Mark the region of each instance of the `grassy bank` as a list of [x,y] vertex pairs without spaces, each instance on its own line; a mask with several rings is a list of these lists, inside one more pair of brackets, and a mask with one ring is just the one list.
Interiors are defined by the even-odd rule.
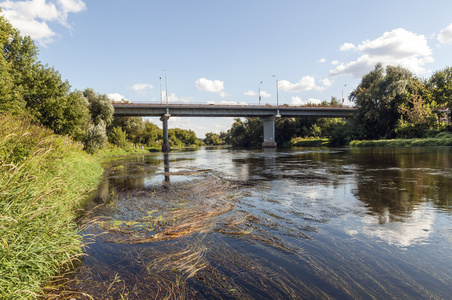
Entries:
[[97,186],[103,172],[97,158],[86,154],[82,149],[82,145],[74,142],[69,138],[55,135],[47,129],[32,124],[26,119],[0,115],[0,299],[22,299],[33,298],[40,294],[42,286],[49,282],[53,276],[70,269],[72,261],[79,255],[83,240],[77,233],[77,227],[74,221],[81,203],[88,193]]
[[305,138],[297,137],[292,139],[291,140],[288,146],[293,147],[311,147],[328,146],[329,144],[329,140],[327,139],[313,138]]
[[442,132],[432,138],[423,138],[403,139],[381,140],[372,140],[352,141],[349,146],[356,147],[393,147],[416,146],[452,146],[452,132]]

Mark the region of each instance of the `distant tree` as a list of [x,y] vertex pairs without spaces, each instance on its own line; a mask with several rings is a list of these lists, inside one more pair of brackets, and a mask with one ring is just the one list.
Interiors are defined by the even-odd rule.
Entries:
[[220,137],[221,136],[215,133],[209,132],[210,133],[206,133],[205,136],[204,143],[207,145],[221,145],[225,143]]
[[128,145],[127,138],[127,134],[119,127],[114,127],[108,136],[108,141],[112,144],[119,146],[117,147],[126,148]]

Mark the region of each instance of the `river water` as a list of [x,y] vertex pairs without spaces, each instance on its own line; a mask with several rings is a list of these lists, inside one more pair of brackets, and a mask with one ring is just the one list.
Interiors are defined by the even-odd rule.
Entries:
[[166,157],[162,153],[115,158],[105,161],[106,175],[82,222],[81,233],[89,244],[86,254],[70,286],[73,291],[92,295],[96,299],[240,299],[451,299],[452,289],[452,147],[406,148],[339,149],[307,148],[268,150],[236,150],[228,148],[203,148],[197,151],[173,152]]

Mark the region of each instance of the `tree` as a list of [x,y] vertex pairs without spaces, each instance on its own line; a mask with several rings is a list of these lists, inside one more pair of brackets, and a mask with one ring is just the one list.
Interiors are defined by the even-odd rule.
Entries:
[[106,141],[107,143],[106,127],[105,123],[101,119],[98,124],[91,124],[88,129],[85,135],[84,140],[84,149],[89,153],[93,153],[105,146]]
[[110,100],[105,94],[100,94],[96,93],[93,89],[88,88],[83,91],[84,98],[85,97],[89,104],[89,108],[92,122],[96,125],[102,121],[107,126],[111,124],[113,120],[114,109]]
[[409,94],[414,82],[418,81],[410,71],[399,66],[387,66],[385,71],[381,63],[375,65],[375,69],[364,76],[361,82],[355,90],[350,94],[350,99],[355,102],[358,108],[356,118],[357,122],[363,127],[364,137],[369,139],[385,137],[390,138],[395,136],[395,131],[396,125],[401,115],[398,107],[407,102]]
[[[18,73],[16,69],[21,69],[15,65],[19,63],[17,57],[20,57],[17,50],[19,44],[21,44],[21,39],[18,30],[13,28],[11,25],[1,13],[1,8],[0,11],[0,49],[1,53],[0,58],[0,111],[12,113],[24,113],[26,104],[23,99],[19,89],[18,78]],[[35,57],[35,48],[30,56]]]
[[117,147],[125,148],[128,146],[127,139],[127,134],[119,127],[114,127],[108,136],[108,141],[112,144],[119,146]]
[[90,118],[89,110],[86,101],[81,92],[72,92],[67,95],[55,98],[50,98],[43,102],[40,109],[39,119],[41,123],[54,131],[55,133],[63,135],[70,135],[76,140],[81,141],[89,124]]
[[432,93],[432,97],[435,102],[441,107],[447,107],[452,111],[452,67],[447,67],[444,69],[433,73],[427,83],[427,87],[431,89]]
[[206,133],[205,136],[204,143],[207,145],[221,145],[225,143],[220,137],[221,136],[215,133],[209,132],[210,133]]

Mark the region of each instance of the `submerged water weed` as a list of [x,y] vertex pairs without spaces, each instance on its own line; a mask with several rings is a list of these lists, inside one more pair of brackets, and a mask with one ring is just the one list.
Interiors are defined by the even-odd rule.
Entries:
[[[267,219],[259,218],[236,208],[242,196],[238,187],[205,172],[190,172],[196,177],[189,181],[138,189],[116,189],[105,196],[84,220],[85,241],[92,240],[93,244],[88,249],[88,255],[93,251],[102,255],[90,255],[70,286],[75,291],[83,291],[95,297],[107,297],[181,299],[179,298],[202,299],[212,297],[250,299],[253,292],[267,286],[263,294],[274,297],[296,298],[298,284],[294,278],[269,275],[276,274],[272,269],[278,269],[277,264],[267,261],[259,261],[242,254],[228,243],[223,241],[223,237],[243,240],[257,245],[264,244],[272,247],[276,254],[280,251],[292,255],[302,255],[300,249],[284,241],[272,232],[276,229],[290,236],[290,230],[282,225]],[[189,173],[180,171],[184,176]],[[121,281],[115,280],[117,276]]]

